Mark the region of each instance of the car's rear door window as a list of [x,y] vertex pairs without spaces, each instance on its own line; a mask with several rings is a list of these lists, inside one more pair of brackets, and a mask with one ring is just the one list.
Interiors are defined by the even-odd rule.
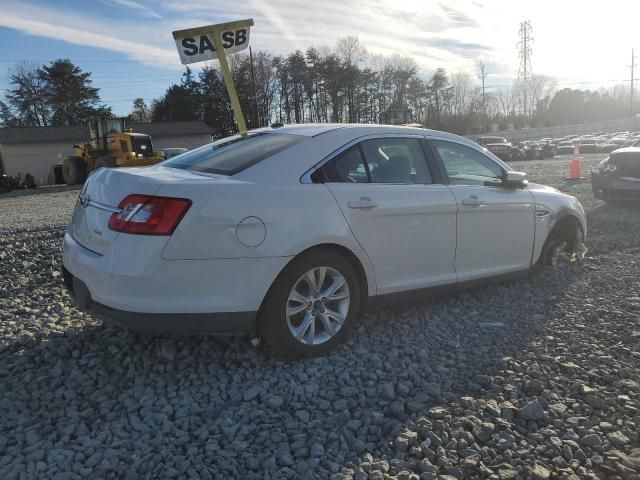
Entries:
[[324,167],[324,173],[327,181],[334,183],[369,183],[369,173],[360,149],[359,145],[355,145],[342,152]]
[[303,140],[305,137],[297,135],[273,133],[251,133],[244,135],[236,135],[200,147],[163,162],[162,165],[173,168],[192,170],[225,175],[233,175],[253,165],[266,158],[282,151]]

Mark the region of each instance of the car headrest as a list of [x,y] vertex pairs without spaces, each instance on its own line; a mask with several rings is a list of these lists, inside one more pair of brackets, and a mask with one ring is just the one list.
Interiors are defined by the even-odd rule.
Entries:
[[409,158],[404,155],[393,155],[389,157],[388,161],[376,168],[375,173],[375,178],[377,182],[386,183],[409,183],[411,178],[411,167]]

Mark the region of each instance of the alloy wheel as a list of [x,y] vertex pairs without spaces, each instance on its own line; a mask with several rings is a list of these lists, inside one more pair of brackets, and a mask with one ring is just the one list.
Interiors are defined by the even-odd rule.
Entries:
[[333,338],[343,326],[349,312],[351,297],[347,280],[339,271],[333,268],[324,266],[318,266],[307,271],[296,281],[288,296],[286,310],[287,324],[290,332],[297,341],[306,345],[319,345]]

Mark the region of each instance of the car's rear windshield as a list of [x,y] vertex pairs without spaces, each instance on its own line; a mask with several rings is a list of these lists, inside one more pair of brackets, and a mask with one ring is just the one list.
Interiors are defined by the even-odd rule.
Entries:
[[173,168],[192,170],[224,175],[233,175],[303,140],[303,136],[287,134],[269,133],[261,132],[257,133],[248,133],[244,135],[235,135],[203,146],[174,157],[166,161],[162,165]]

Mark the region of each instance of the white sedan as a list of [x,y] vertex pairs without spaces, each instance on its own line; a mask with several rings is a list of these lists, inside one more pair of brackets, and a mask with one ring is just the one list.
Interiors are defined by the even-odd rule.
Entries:
[[467,139],[440,131],[376,125],[313,124],[256,130],[217,141],[148,168],[99,169],[86,180],[63,242],[64,279],[78,305],[98,318],[138,330],[181,333],[250,334],[261,336],[272,350],[281,355],[300,357],[324,353],[344,337],[360,311],[389,302],[443,290],[447,291],[529,271],[536,262],[552,263],[560,252],[581,249],[586,233],[586,218],[578,200],[548,187],[527,183],[525,174],[516,172],[484,148]]

